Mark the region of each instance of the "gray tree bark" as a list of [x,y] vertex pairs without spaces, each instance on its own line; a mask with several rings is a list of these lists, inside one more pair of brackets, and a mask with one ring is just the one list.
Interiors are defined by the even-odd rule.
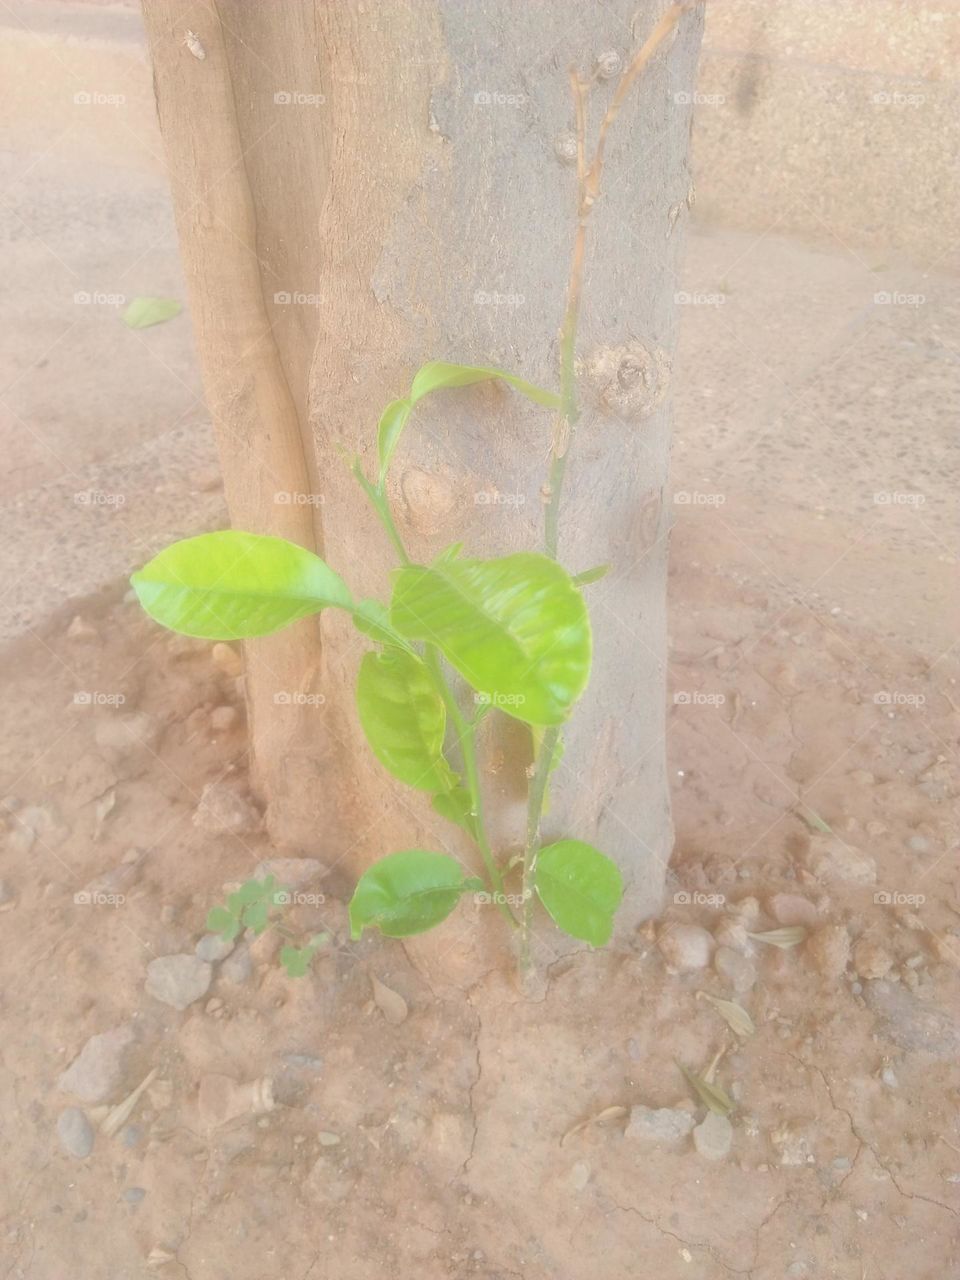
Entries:
[[[496,365],[545,385],[557,386],[558,336],[576,221],[576,173],[569,161],[574,114],[567,69],[625,66],[667,6],[658,0],[558,0],[546,5],[509,0],[421,0],[380,6],[288,0],[281,8],[234,0],[146,0],[162,122],[175,173],[188,174],[204,160],[202,136],[226,76],[242,160],[220,182],[244,178],[252,205],[263,304],[309,453],[310,482],[322,501],[312,535],[357,594],[388,597],[393,554],[343,462],[358,453],[373,476],[376,420],[384,403],[405,391],[416,368],[430,358]],[[632,90],[609,136],[601,197],[590,219],[578,353],[581,414],[561,515],[560,559],[573,572],[609,562],[610,575],[587,590],[596,641],[592,681],[569,726],[544,831],[591,840],[619,862],[629,885],[626,918],[635,921],[658,908],[672,837],[664,753],[668,454],[676,263],[693,188],[687,163],[691,105],[702,20],[700,8],[689,11]],[[428,560],[454,540],[479,556],[542,547],[542,492],[551,437],[550,416],[497,384],[439,394],[417,409],[396,457],[391,491],[400,528],[414,559]],[[319,785],[338,807],[318,837],[323,852],[352,876],[389,851],[416,846],[470,853],[419,797],[383,775],[363,740],[352,706],[352,685],[364,642],[331,612],[322,622],[324,710],[297,731],[320,736],[318,752],[306,737],[293,744],[324,769]],[[482,746],[495,846],[504,854],[521,845],[529,743],[524,727],[490,716]],[[208,287],[202,228],[175,187],[195,306]],[[275,514],[247,503],[228,490],[233,524],[277,533]],[[588,146],[618,80],[598,75],[588,100]],[[273,448],[271,406],[249,428],[267,454]],[[183,43],[188,24],[211,53],[200,62]],[[263,718],[254,720],[254,752],[261,760]],[[275,306],[274,293],[304,300]],[[310,800],[286,791],[285,806]],[[216,378],[218,401],[231,400]],[[201,331],[201,360],[211,360]]]

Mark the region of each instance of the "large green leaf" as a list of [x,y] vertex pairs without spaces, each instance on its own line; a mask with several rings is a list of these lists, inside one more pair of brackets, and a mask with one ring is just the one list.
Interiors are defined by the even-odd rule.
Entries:
[[352,597],[342,579],[313,553],[284,539],[228,530],[182,540],[164,549],[130,579],[144,610],[170,630],[197,637],[223,641],[265,635],[332,605],[353,609]]
[[561,566],[548,557],[530,552],[489,560],[457,560],[428,567],[413,565],[398,570],[391,610],[393,626],[410,640],[424,640],[436,644],[480,697],[515,718],[534,725],[562,724],[588,681],[591,652],[590,626],[583,598]]
[[416,652],[410,643],[391,627],[388,609],[378,601],[371,599],[358,601],[353,610],[353,620],[357,629],[382,644],[399,648],[416,657]]
[[521,378],[497,369],[439,362],[431,362],[422,366],[414,378],[409,395],[405,398],[392,401],[383,412],[378,428],[379,486],[382,490],[391,458],[411,412],[418,401],[431,392],[440,389],[466,386],[482,381],[497,379],[505,382],[533,401],[545,407],[555,409],[560,407],[560,397]]
[[449,855],[415,849],[392,854],[374,864],[361,877],[348,907],[352,939],[359,939],[365,927],[376,926],[387,936],[404,937],[423,932],[439,923],[452,912],[463,892],[475,883],[465,880],[461,866]]
[[361,663],[357,685],[357,703],[360,721],[373,752],[388,771],[410,786],[431,792],[449,792],[459,781],[442,755],[446,720],[445,706],[424,663],[417,657],[400,650],[390,649],[382,653],[367,653]]
[[554,922],[568,934],[598,947],[606,944],[611,936],[614,915],[621,901],[623,890],[622,878],[616,864],[594,847],[584,842],[569,839],[559,841],[542,849],[537,858],[535,872],[535,885],[537,893]]

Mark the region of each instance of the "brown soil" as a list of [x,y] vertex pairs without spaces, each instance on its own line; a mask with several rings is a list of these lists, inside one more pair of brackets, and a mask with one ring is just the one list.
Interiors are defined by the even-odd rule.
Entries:
[[[373,937],[352,945],[328,881],[324,905],[293,908],[299,927],[329,929],[334,939],[305,980],[289,980],[271,957],[275,935],[255,942],[252,978],[235,986],[218,976],[207,995],[180,1014],[144,993],[145,966],[154,957],[193,950],[209,908],[268,851],[259,835],[206,835],[190,821],[205,782],[245,775],[245,727],[212,728],[212,710],[239,703],[235,680],[212,662],[208,647],[162,634],[120,597],[88,607],[68,636],[66,622],[22,646],[8,667],[0,698],[0,771],[8,807],[3,876],[0,1277],[46,1280],[187,1276],[189,1280],[365,1280],[382,1275],[537,1280],[715,1277],[943,1280],[957,1266],[960,905],[957,896],[957,669],[948,614],[951,564],[934,521],[937,475],[927,480],[928,510],[858,508],[835,492],[897,488],[881,443],[851,441],[848,460],[819,416],[757,440],[725,438],[718,397],[702,415],[687,404],[678,441],[677,492],[724,493],[724,503],[681,502],[673,542],[671,754],[677,843],[663,918],[606,950],[549,961],[542,999],[518,995],[504,964],[463,993],[425,981],[400,944]],[[56,1082],[90,1036],[130,1022],[137,1034],[111,1105],[157,1071],[116,1138],[100,1133],[85,1160],[61,1151],[56,1120],[72,1100]],[[710,1162],[685,1138],[671,1147],[626,1134],[625,1109],[640,1105],[703,1111],[676,1064],[702,1070],[724,1049],[715,1079],[735,1100],[731,1154]],[[713,967],[673,975],[657,942],[694,923],[748,951],[756,985],[738,996]],[[199,1079],[213,1074],[272,1082],[278,1106],[213,1127],[198,1107]],[[769,899],[780,892],[804,898],[808,939],[787,950],[743,937],[779,925]],[[740,1001],[757,1029],[740,1043],[699,990]],[[390,1022],[373,996],[372,975],[406,999],[406,1019]],[[790,489],[779,457],[792,438],[827,463],[795,465]],[[618,625],[615,590],[591,587],[596,625]],[[117,746],[117,717],[136,715],[133,745]],[[124,695],[124,704],[74,702],[78,693]],[[549,959],[554,939],[541,929],[541,954]]]

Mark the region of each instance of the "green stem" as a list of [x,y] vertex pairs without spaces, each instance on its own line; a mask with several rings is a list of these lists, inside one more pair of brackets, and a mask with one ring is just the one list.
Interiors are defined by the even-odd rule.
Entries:
[[483,802],[476,751],[475,726],[465,718],[443,674],[438,652],[435,646],[427,644],[425,648],[425,661],[446,707],[448,715],[454,726],[463,755],[464,767],[476,828],[476,841],[485,865],[496,905],[512,926],[517,927],[518,923],[506,899],[501,872],[493,856],[486,833]]
[[[464,765],[476,827],[476,842],[485,866],[496,905],[512,927],[518,927],[518,922],[506,900],[502,876],[492,853],[486,831],[476,752],[475,725],[466,720],[444,675],[437,647],[428,643],[425,647],[425,661],[455,729],[464,759]],[[364,475],[358,461],[354,464],[353,474],[370,501],[400,558],[402,564],[409,565],[411,561],[395,524],[386,493],[380,488],[371,484]]]

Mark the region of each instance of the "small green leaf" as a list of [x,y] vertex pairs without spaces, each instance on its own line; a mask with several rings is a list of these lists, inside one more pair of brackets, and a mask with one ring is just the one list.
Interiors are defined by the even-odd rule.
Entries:
[[171,630],[200,638],[224,640],[266,635],[332,605],[353,610],[353,600],[341,578],[313,553],[285,539],[227,530],[178,541],[162,551],[130,579],[142,606],[150,616]]
[[267,928],[269,916],[269,904],[265,901],[260,901],[245,907],[242,914],[243,924],[257,934],[261,933]]
[[461,827],[475,840],[479,837],[476,818],[472,810],[472,802],[470,793],[465,787],[457,786],[451,790],[434,795],[432,805],[433,810],[447,820]]
[[522,722],[539,725],[562,724],[588,681],[591,652],[591,634],[585,603],[563,568],[550,558],[536,553],[520,553],[492,560],[463,559],[428,567],[410,564],[397,572],[391,611],[391,623],[410,640],[425,640],[437,646],[483,700]]
[[237,937],[242,926],[238,916],[223,906],[212,907],[207,916],[205,927],[210,932],[219,934],[225,941],[232,941]]
[[833,834],[832,828],[813,810],[806,806],[802,806],[793,810],[810,829],[825,834]]
[[492,379],[504,381],[529,399],[547,408],[556,409],[560,407],[560,398],[557,394],[538,387],[517,376],[492,368],[468,366],[443,362],[431,362],[421,367],[415,377],[408,396],[391,402],[383,412],[378,426],[379,488],[383,489],[391,458],[412,410],[420,399],[438,389],[460,387]]
[[306,976],[313,958],[319,948],[318,944],[311,943],[301,948],[288,945],[283,947],[280,952],[279,958],[289,977],[294,978]]
[[802,926],[788,926],[768,931],[753,933],[748,932],[747,936],[755,940],[784,949],[789,949],[803,942],[807,935],[806,929]]
[[689,1083],[705,1106],[710,1110],[722,1116],[728,1116],[735,1108],[734,1102],[719,1085],[706,1081],[703,1076],[690,1072],[683,1064],[677,1063]]
[[378,487],[382,490],[384,485],[391,458],[413,407],[411,400],[407,398],[391,401],[382,413],[378,426],[378,448],[379,468]]
[[373,865],[361,876],[349,906],[351,937],[357,941],[366,927],[375,926],[389,937],[404,937],[424,932],[444,920],[456,906],[464,887],[463,871],[456,860],[444,854],[415,849],[391,854]]
[[604,564],[583,572],[572,577],[572,581],[575,586],[580,587],[591,584],[602,579],[607,575],[611,568],[610,564]]
[[587,941],[597,947],[605,945],[611,936],[614,916],[622,898],[623,888],[621,875],[615,863],[591,845],[575,840],[562,840],[542,849],[537,857],[535,871],[535,886],[537,893],[554,922],[570,936]]
[[357,706],[362,727],[373,752],[388,771],[410,786],[431,792],[448,792],[458,781],[443,755],[446,715],[445,706],[425,664],[416,656],[395,649],[381,653],[367,653],[361,663],[357,685]]
[[182,310],[182,304],[176,300],[152,297],[136,297],[129,303],[122,315],[123,322],[131,329],[141,329],[165,322],[177,316]]
[[697,996],[706,999],[724,1019],[734,1032],[743,1039],[755,1033],[755,1026],[750,1016],[744,1008],[735,1002],[720,998],[703,991],[698,991]]

